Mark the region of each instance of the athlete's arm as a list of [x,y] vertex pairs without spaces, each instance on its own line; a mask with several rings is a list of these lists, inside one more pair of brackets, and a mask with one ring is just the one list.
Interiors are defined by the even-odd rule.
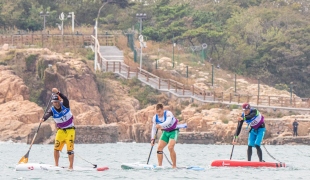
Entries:
[[164,128],[168,128],[171,126],[169,126],[171,123],[173,116],[173,114],[169,111],[167,111],[166,116],[166,121],[163,121],[165,122],[158,124],[162,127]]
[[241,131],[244,120],[240,120],[242,121],[238,121],[238,126],[235,133],[235,136],[239,136],[239,135]]
[[47,111],[46,115],[45,113],[42,119],[45,121],[50,117],[53,116],[53,112],[52,112],[51,108]]
[[66,108],[70,108],[69,105],[69,101],[67,97],[63,94],[59,92],[58,91],[58,95],[63,99],[63,104]]
[[152,120],[153,124],[152,126],[151,139],[154,139],[156,131],[156,126],[155,115]]
[[256,109],[252,109],[250,113],[247,115],[245,115],[245,119],[248,120],[249,120],[255,117],[257,113],[257,110]]

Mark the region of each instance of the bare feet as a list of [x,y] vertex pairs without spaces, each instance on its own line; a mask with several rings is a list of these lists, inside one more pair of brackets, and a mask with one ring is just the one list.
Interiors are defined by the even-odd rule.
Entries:
[[176,166],[172,166],[173,170],[174,169],[178,168]]

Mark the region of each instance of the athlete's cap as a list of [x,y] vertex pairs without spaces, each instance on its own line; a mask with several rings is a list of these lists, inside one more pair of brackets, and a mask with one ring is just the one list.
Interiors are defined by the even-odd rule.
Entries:
[[250,104],[246,103],[245,102],[242,106],[243,111],[244,110],[249,109],[251,109]]
[[52,95],[52,99],[51,102],[56,102],[60,101],[59,96],[57,95]]

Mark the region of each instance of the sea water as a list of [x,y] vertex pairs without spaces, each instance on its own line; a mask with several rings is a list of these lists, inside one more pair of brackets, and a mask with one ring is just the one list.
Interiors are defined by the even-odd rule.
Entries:
[[[18,144],[10,142],[0,142],[0,180],[21,179],[19,180],[37,179],[51,180],[58,179],[79,179],[83,180],[94,179],[130,179],[134,180],[139,179],[149,180],[164,179],[227,179],[250,179],[279,180],[288,179],[292,180],[299,179],[310,179],[310,155],[309,146],[301,145],[279,145],[275,146],[269,145],[265,145],[270,154],[275,158],[290,165],[288,168],[258,168],[224,167],[215,168],[210,166],[211,160],[224,159],[229,159],[232,148],[232,145],[209,145],[187,144],[177,144],[175,148],[177,155],[177,165],[182,167],[187,166],[197,166],[204,167],[205,171],[197,171],[181,169],[177,170],[172,169],[160,170],[121,170],[121,163],[146,163],[151,148],[150,144],[140,143],[93,144],[75,144],[75,151],[76,154],[74,164],[83,167],[92,167],[92,165],[84,160],[98,165],[98,167],[107,166],[111,169],[102,172],[94,171],[29,171],[15,171],[15,166],[26,153],[30,146],[26,144]],[[29,155],[28,163],[39,163],[54,164],[53,153],[53,145],[33,145]],[[237,160],[246,160],[246,152],[247,146],[240,145],[236,145],[233,154],[232,159]],[[68,160],[65,148],[60,157],[60,166],[68,166]],[[150,157],[150,164],[157,164],[156,153],[156,144]],[[277,162],[269,156],[263,148],[263,160],[270,162]],[[257,161],[256,149],[254,147],[252,159]],[[164,157],[163,164],[165,167],[170,165]],[[166,148],[164,151],[169,158],[169,153]],[[80,159],[77,155],[85,159]]]

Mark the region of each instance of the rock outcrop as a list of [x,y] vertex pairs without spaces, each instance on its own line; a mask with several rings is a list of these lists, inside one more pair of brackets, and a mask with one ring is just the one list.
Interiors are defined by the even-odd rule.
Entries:
[[0,66],[0,104],[8,102],[14,100],[19,101],[28,100],[29,98],[29,90],[27,86],[26,86],[21,78],[15,75],[13,71],[9,68],[5,66]]
[[[138,100],[130,96],[130,87],[124,85],[115,78],[104,78],[102,84],[98,85],[98,76],[94,74],[84,61],[78,58],[74,58],[69,54],[65,56],[52,52],[47,49],[30,49],[17,51],[12,60],[8,62],[8,66],[0,66],[0,111],[1,115],[0,120],[1,125],[0,130],[1,140],[12,140],[18,142],[30,142],[38,126],[38,120],[43,116],[43,109],[35,103],[29,101],[31,92],[39,85],[43,83],[41,94],[35,95],[46,104],[51,94],[51,88],[56,87],[70,99],[70,106],[74,116],[74,122],[77,127],[77,143],[110,143],[119,141],[126,142],[149,142],[152,124],[151,120],[155,113],[155,106],[150,106],[142,110]],[[176,115],[182,123],[187,123],[189,128],[180,131],[180,143],[218,143],[230,143],[237,125],[236,119],[241,114],[241,109],[231,109],[227,106],[218,108],[190,104]],[[304,136],[309,134],[310,117],[303,115],[293,115],[275,119],[268,117],[271,112],[266,112],[266,138],[284,138],[291,136],[292,122],[296,117],[299,121],[299,134]],[[35,143],[53,143],[53,137],[55,133],[55,124],[51,120],[42,124]],[[253,92],[257,86],[249,84],[246,80],[238,79],[239,86],[245,87],[242,92]],[[279,92],[266,86],[261,86],[262,95],[272,93],[288,96],[288,92]],[[182,100],[169,103],[165,108],[174,111],[181,108]],[[245,122],[242,132],[238,139],[239,143],[243,144],[247,142],[247,131]],[[208,74],[197,72],[201,78],[207,79]],[[225,79],[217,78],[218,82],[226,83]],[[212,90],[222,90],[220,86]],[[170,63],[168,59],[161,63]],[[204,79],[200,83],[204,86]],[[29,60],[30,55],[35,55]],[[158,136],[162,135],[160,130]]]
[[27,140],[27,137],[31,130],[43,115],[43,111],[41,107],[40,107],[36,104],[27,100],[23,101],[10,101],[6,103],[2,104],[0,104],[0,123],[2,124],[0,127],[0,132],[1,136],[0,136],[2,141],[13,140],[24,142]]

